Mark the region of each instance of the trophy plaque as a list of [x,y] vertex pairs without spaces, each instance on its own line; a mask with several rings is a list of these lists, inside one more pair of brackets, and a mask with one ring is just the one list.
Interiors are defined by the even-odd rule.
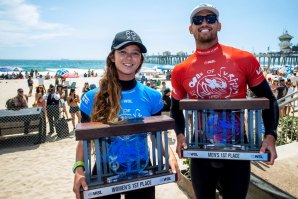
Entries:
[[214,159],[239,160],[268,161],[270,153],[266,152],[260,155],[259,151],[261,147],[264,130],[263,120],[261,115],[263,109],[269,109],[269,100],[264,98],[247,98],[242,99],[189,99],[181,100],[179,105],[185,112],[185,122],[186,130],[185,134],[186,138],[187,150],[182,150],[183,157],[193,158]]
[[78,124],[75,132],[76,136],[76,140],[82,140],[83,144],[85,171],[86,180],[88,185],[88,191],[81,190],[81,196],[84,198],[95,198],[129,191],[168,183],[177,181],[176,174],[171,173],[168,160],[168,139],[167,130],[174,129],[174,120],[168,116],[162,115],[136,119],[123,120],[117,123],[109,124],[105,124],[97,122],[83,123]]

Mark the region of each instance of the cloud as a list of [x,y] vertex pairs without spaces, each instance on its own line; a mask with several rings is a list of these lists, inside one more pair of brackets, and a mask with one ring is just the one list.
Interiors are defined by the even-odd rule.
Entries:
[[36,41],[53,39],[59,37],[64,37],[72,34],[73,30],[72,28],[66,25],[59,23],[55,23],[43,21],[40,14],[39,8],[36,6],[28,3],[24,0],[0,0],[0,47],[22,46],[31,45]]

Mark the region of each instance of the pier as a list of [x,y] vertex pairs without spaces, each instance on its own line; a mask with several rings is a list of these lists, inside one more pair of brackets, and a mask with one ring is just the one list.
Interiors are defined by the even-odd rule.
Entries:
[[179,63],[180,63],[186,59],[189,55],[185,54],[181,54],[183,55],[150,55],[145,57],[145,61],[143,62],[148,63],[164,65],[175,65]]
[[254,55],[258,58],[259,63],[263,66],[267,66],[268,67],[276,65],[298,65],[298,52],[296,51],[292,52],[288,52],[288,53],[277,52],[259,53],[258,55]]
[[[295,52],[289,52],[285,53],[281,52],[272,52],[264,53],[254,54],[255,56],[258,60],[261,66],[268,67],[276,65],[298,65],[298,51],[293,51]],[[145,58],[145,63],[159,64],[162,65],[175,65],[185,60],[189,55],[185,54],[183,55],[147,55]]]

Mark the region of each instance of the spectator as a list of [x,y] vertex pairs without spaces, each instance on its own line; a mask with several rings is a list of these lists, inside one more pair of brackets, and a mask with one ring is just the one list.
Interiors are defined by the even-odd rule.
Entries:
[[161,84],[162,86],[160,91],[163,95],[163,93],[166,88],[166,82],[164,81],[163,80]]
[[28,96],[23,94],[25,93],[24,92],[22,88],[20,88],[16,91],[18,92],[17,96],[13,98],[14,102],[14,105],[16,109],[27,108],[28,108]]
[[163,110],[162,108],[163,114],[170,116],[171,99],[170,94],[171,94],[171,90],[168,88],[166,88],[163,93],[163,98],[162,98],[164,103]]
[[81,121],[81,116],[79,106],[80,100],[79,96],[75,93],[75,88],[71,88],[70,93],[67,99],[67,102],[70,107],[69,112],[71,114],[72,120],[73,129],[75,129],[75,116],[77,116],[78,122],[79,124]]
[[33,81],[31,77],[32,76],[29,76],[27,81],[29,89],[29,92],[28,97],[31,97],[32,95],[33,85]]
[[87,82],[86,81],[82,89],[82,96],[81,97],[87,92],[90,90],[89,83]]
[[46,101],[47,107],[46,105],[48,119],[50,128],[50,132],[49,133],[50,135],[54,133],[54,121],[57,121],[59,118],[59,104],[60,96],[58,92],[55,92],[55,88],[54,85],[51,84],[49,87],[47,94],[45,95]]
[[64,90],[62,89],[62,85],[60,84],[58,84],[56,88],[56,90],[59,94],[60,96],[59,104],[60,108],[62,108],[64,113],[65,113],[66,118],[68,119],[68,113],[66,109],[65,100],[67,97],[65,94]]
[[45,79],[42,75],[41,73],[37,78],[38,82],[38,85],[40,85],[44,86],[44,81]]

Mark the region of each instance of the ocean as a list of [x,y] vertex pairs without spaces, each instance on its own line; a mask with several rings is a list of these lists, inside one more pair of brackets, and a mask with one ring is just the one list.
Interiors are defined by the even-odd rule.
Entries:
[[[44,73],[48,72],[53,73],[60,69],[65,69],[71,72],[75,71],[76,72],[81,76],[90,69],[99,74],[102,74],[105,68],[106,64],[105,65],[105,60],[66,60],[63,59],[59,60],[0,60],[0,68],[3,67],[7,67],[7,66],[12,69],[19,68],[18,72],[19,71],[28,71],[28,72],[32,69]],[[142,67],[143,70],[150,70],[158,67],[156,64],[144,63]],[[6,73],[6,71],[0,71],[0,74],[5,73]],[[14,71],[12,70],[7,73],[11,73]]]

